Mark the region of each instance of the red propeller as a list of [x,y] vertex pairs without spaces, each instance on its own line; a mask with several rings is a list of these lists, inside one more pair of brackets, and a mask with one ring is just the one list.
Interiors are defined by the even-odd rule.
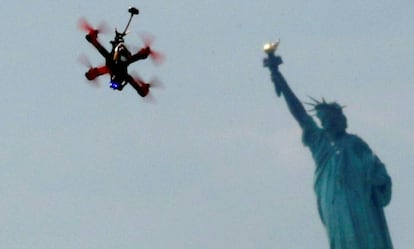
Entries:
[[85,54],[81,54],[80,56],[79,54],[78,61],[78,62],[90,69],[91,67],[92,69],[92,65],[90,61],[86,55]]
[[[149,82],[145,82],[136,72],[132,72],[131,75],[133,78],[140,86],[148,84],[150,89],[153,88],[164,88],[163,84],[157,79],[159,78],[154,78],[150,81]],[[155,103],[157,102],[151,91],[149,91],[149,93],[145,96],[144,100],[149,103]]]
[[151,57],[155,64],[159,65],[160,64],[165,60],[165,56],[161,52],[155,51],[151,49],[151,46],[155,39],[154,36],[151,35],[147,33],[141,34],[141,36],[144,43],[144,46],[150,48],[150,52],[149,56]]
[[92,65],[90,61],[85,54],[81,54],[78,58],[78,62],[87,67],[88,69],[87,73],[85,75],[88,80],[88,82],[92,84],[92,85],[99,86],[99,81],[98,83],[97,77],[104,74],[109,73],[109,71],[107,67],[105,66],[103,66],[95,68]]
[[78,27],[82,30],[90,34],[95,33],[96,35],[99,33],[108,33],[110,30],[106,22],[101,22],[96,29],[84,18],[83,17],[79,19],[78,23]]

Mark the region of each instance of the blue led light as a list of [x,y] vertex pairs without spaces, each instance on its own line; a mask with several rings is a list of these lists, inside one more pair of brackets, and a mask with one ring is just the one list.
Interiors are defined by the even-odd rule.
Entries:
[[119,89],[119,84],[117,82],[111,81],[110,84],[110,88],[114,89],[115,90]]

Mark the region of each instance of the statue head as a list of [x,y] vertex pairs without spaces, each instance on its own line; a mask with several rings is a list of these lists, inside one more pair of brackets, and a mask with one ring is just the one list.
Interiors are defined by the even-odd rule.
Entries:
[[314,100],[316,102],[313,104],[314,108],[313,111],[315,111],[317,117],[320,121],[322,127],[328,132],[332,134],[343,134],[347,127],[347,120],[343,112],[343,106],[342,106],[335,102],[328,103],[323,99],[322,101],[318,101]]

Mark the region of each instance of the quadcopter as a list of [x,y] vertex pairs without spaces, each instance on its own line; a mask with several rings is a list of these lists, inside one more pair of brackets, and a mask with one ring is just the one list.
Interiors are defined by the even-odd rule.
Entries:
[[114,90],[122,91],[125,86],[129,83],[137,92],[142,97],[148,96],[149,88],[155,85],[155,84],[145,82],[136,75],[132,75],[128,73],[128,66],[136,61],[145,59],[149,56],[154,59],[155,62],[160,62],[162,59],[162,55],[149,47],[151,42],[149,37],[144,37],[144,44],[145,46],[133,54],[130,52],[124,42],[124,38],[128,33],[128,28],[134,15],[139,15],[139,10],[134,7],[129,7],[130,18],[123,32],[119,32],[115,28],[115,37],[111,42],[112,48],[110,52],[98,41],[98,34],[105,28],[102,27],[95,29],[83,18],[79,20],[79,27],[87,33],[85,37],[88,42],[92,44],[105,59],[105,65],[98,67],[92,67],[89,62],[85,62],[90,69],[84,74],[89,81],[93,81],[98,77],[102,75],[109,74],[110,78],[109,86]]

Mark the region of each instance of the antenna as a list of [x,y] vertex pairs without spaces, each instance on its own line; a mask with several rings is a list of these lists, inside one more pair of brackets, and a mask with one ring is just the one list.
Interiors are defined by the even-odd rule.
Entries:
[[131,15],[130,14],[130,18],[122,34],[125,35],[129,26],[134,15],[138,15],[139,14],[139,10],[137,8],[133,7],[129,7],[128,11]]

